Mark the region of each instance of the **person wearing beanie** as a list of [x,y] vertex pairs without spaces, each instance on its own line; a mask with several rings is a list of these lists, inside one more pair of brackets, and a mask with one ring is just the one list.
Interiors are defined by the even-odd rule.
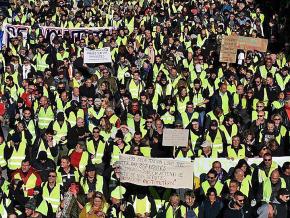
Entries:
[[37,170],[39,173],[43,182],[46,182],[48,178],[49,171],[54,170],[56,169],[56,165],[55,162],[47,157],[47,153],[44,151],[40,151],[37,159],[32,164],[33,168]]

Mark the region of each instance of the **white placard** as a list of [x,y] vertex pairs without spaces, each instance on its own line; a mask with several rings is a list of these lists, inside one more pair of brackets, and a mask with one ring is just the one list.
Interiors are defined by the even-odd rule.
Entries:
[[102,48],[93,50],[86,48],[84,50],[84,63],[110,63],[112,62],[110,49],[109,47],[106,47]]
[[169,188],[186,188],[193,189],[193,163],[191,162],[172,159],[162,158],[149,158],[141,156],[129,155],[125,154],[121,154],[119,162],[120,170],[121,174],[120,181],[124,183],[130,183],[143,186],[159,186]]
[[189,130],[187,129],[173,129],[165,128],[163,132],[163,143],[162,141],[163,146],[173,146],[186,147],[188,144],[188,140]]

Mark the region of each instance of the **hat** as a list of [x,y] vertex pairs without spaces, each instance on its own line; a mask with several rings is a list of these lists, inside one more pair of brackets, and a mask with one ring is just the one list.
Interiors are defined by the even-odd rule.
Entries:
[[124,196],[123,195],[125,194],[126,190],[123,186],[117,186],[111,193],[111,198],[114,198],[119,200],[123,199]]
[[202,148],[209,147],[213,146],[212,145],[212,143],[208,141],[204,141],[201,145]]
[[97,170],[96,169],[94,165],[92,164],[90,164],[86,166],[86,171],[89,172]]
[[281,195],[289,195],[290,194],[288,189],[286,188],[281,188],[278,192],[278,196]]
[[36,204],[34,199],[32,198],[30,199],[29,200],[25,205],[25,208],[33,210],[37,209],[36,208]]
[[38,159],[41,160],[47,160],[47,155],[45,151],[40,151],[38,155]]

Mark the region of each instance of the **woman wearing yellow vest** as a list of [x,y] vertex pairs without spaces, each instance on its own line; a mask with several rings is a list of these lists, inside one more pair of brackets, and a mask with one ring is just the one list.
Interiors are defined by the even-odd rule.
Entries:
[[169,218],[181,218],[186,216],[186,208],[181,203],[180,197],[178,194],[174,193],[175,194],[172,194],[169,200],[169,202],[166,202],[164,206],[164,217]]
[[104,181],[103,176],[97,174],[96,171],[96,167],[92,164],[88,164],[86,167],[85,175],[80,180],[80,185],[81,185],[83,189],[85,194],[86,194],[88,199],[91,198],[94,192],[98,192],[103,193],[104,185]]
[[79,218],[101,218],[105,217],[109,206],[105,199],[104,195],[103,194],[99,192],[95,192],[91,198],[90,198],[88,203],[84,206],[79,216]]

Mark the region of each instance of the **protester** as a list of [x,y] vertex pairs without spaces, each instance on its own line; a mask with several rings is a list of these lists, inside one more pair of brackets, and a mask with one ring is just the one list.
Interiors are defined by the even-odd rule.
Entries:
[[[253,0],[210,0],[183,1],[179,0],[105,1],[90,0],[78,1],[22,1],[12,0],[5,6],[0,5],[0,163],[1,170],[0,185],[0,215],[7,213],[7,217],[76,217],[80,215],[94,217],[231,217],[244,215],[244,217],[290,216],[285,188],[289,189],[289,160],[290,78],[289,70],[290,64],[288,1],[281,2]],[[201,163],[193,172],[192,190],[151,186],[147,188],[135,184],[123,183],[121,154],[136,158],[167,158]],[[164,146],[165,128],[186,129],[189,133],[186,145]],[[145,164],[140,171],[144,180],[147,172]],[[156,170],[151,176],[156,179],[161,172]],[[228,42],[234,48],[226,49]],[[178,171],[173,176],[179,176]]]

